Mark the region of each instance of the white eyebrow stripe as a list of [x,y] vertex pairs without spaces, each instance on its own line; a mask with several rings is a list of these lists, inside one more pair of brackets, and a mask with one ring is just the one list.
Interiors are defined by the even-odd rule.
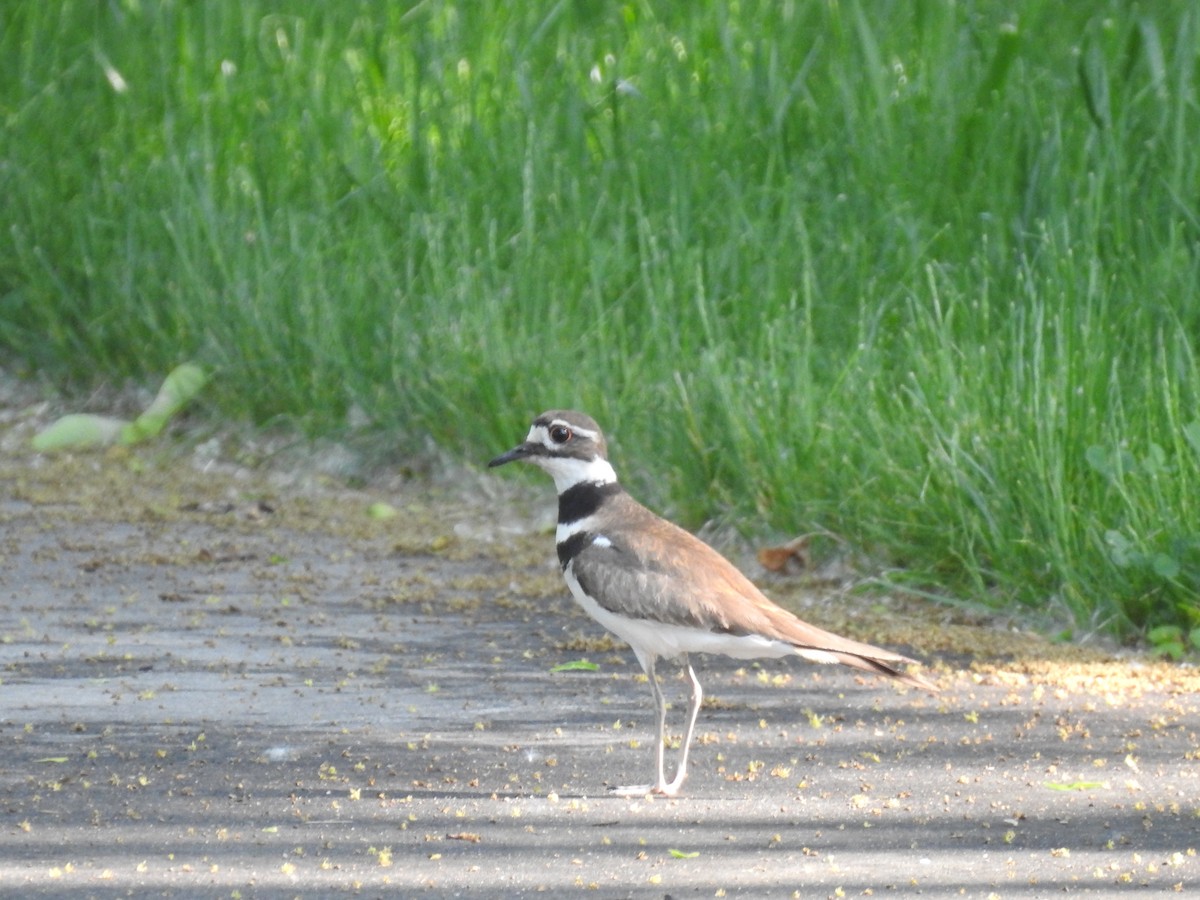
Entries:
[[540,424],[532,425],[526,438],[528,443],[538,443],[547,449],[553,451],[558,449],[561,445],[551,440],[549,432],[551,427],[558,426],[565,427],[579,437],[595,441],[599,440],[599,432],[592,430],[578,427],[562,419],[554,419],[548,425]]
[[551,422],[551,425],[561,425],[571,430],[577,435],[585,437],[595,441],[598,437],[598,432],[573,425],[566,421],[561,419],[556,419]]

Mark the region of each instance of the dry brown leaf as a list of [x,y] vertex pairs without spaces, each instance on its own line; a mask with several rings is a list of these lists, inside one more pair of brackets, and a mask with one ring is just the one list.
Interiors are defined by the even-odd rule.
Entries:
[[796,538],[780,546],[760,548],[757,554],[758,561],[765,568],[774,572],[784,572],[794,560],[797,570],[803,570],[808,568],[810,562],[808,549],[809,545],[809,536],[805,535]]

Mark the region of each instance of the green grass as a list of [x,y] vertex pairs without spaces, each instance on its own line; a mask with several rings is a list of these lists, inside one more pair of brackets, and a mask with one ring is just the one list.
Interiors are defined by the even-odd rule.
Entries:
[[154,384],[177,362],[194,359],[215,374],[207,393],[211,413],[260,423],[282,419],[314,434],[344,434],[352,409],[402,447],[431,439],[474,461],[515,442],[531,415],[552,405],[586,408],[611,432],[617,465],[642,497],[694,526],[717,515],[762,533],[824,530],[884,563],[893,584],[1133,638],[1156,626],[1200,626],[1200,416],[1195,336],[1200,333],[1199,17],[1191,2],[1058,4],[947,3],[627,3],[465,4],[85,2],[0,4],[0,182],[5,240],[0,247],[0,348],[10,369],[40,372],[73,389],[130,377]]

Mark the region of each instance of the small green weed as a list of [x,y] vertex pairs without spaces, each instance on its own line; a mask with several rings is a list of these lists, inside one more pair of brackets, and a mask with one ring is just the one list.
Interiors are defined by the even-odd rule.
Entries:
[[1176,625],[1165,625],[1150,629],[1146,635],[1153,654],[1175,660],[1181,660],[1187,653],[1200,653],[1200,625],[1187,631]]

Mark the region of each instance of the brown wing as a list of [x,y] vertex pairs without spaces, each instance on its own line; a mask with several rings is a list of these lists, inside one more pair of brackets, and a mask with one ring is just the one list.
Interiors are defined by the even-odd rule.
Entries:
[[[900,654],[833,634],[808,623],[773,603],[729,561],[696,537],[648,511],[631,499],[621,511],[622,518],[640,538],[637,549],[606,533],[612,546],[589,545],[573,559],[573,573],[591,597],[611,611],[712,631],[738,635],[756,634],[789,643],[800,651],[812,650],[830,654],[844,665],[889,676],[925,689],[937,689],[925,679],[908,673],[901,666],[914,661]],[[694,572],[704,572],[705,592],[695,592]]]

